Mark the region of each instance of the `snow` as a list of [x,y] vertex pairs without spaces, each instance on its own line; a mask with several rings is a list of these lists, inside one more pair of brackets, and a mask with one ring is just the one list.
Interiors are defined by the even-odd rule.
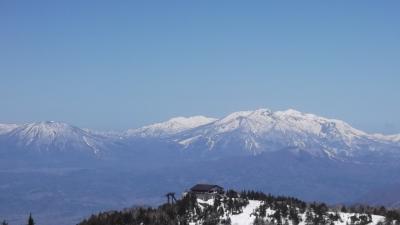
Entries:
[[18,127],[18,125],[16,124],[0,124],[0,135],[5,134],[10,132],[14,129]]
[[7,137],[22,146],[29,146],[34,145],[46,150],[50,146],[55,145],[61,149],[68,145],[82,146],[91,149],[95,152],[99,152],[100,146],[111,139],[118,140],[123,140],[130,137],[141,138],[159,138],[178,143],[183,149],[204,149],[204,151],[221,150],[236,149],[241,148],[245,153],[255,155],[267,151],[273,151],[281,149],[291,149],[295,152],[303,151],[316,156],[322,156],[334,159],[340,159],[368,151],[381,151],[387,149],[395,149],[400,147],[400,134],[393,135],[369,134],[354,128],[342,121],[335,119],[330,119],[307,113],[303,113],[293,109],[289,109],[285,111],[273,111],[265,108],[261,109],[235,112],[220,119],[211,118],[203,116],[181,117],[176,117],[164,122],[157,123],[136,129],[131,129],[123,134],[99,132],[78,128],[65,123],[50,121],[19,125],[11,124],[0,124],[0,135]]
[[196,135],[198,136],[191,137],[187,139],[182,140],[181,139],[178,143],[186,147],[188,146],[197,139],[201,137],[200,135]]
[[[346,213],[340,212],[339,214],[341,218],[341,221],[338,221],[334,224],[337,225],[343,225],[350,224],[351,220],[350,219],[351,216],[356,215],[360,215],[358,214],[350,213]],[[385,218],[382,216],[376,215],[372,215],[372,222],[368,224],[373,225],[375,225],[380,222],[383,222]],[[302,223],[300,224],[302,225]],[[304,222],[303,223],[304,225]]]
[[127,131],[127,134],[131,136],[152,137],[162,137],[162,136],[175,134],[186,130],[194,128],[216,121],[216,118],[210,118],[202,116],[194,116],[192,117],[179,117],[173,118],[165,122],[158,123],[146,126],[136,129],[131,129]]
[[383,140],[391,142],[394,142],[400,144],[400,134],[392,135],[375,134],[373,134],[372,137],[378,140]]
[[[232,225],[249,225],[253,224],[255,217],[253,214],[257,208],[261,205],[261,201],[251,200],[249,200],[249,204],[243,208],[243,209],[242,213],[234,215],[227,215],[230,217]],[[214,199],[210,199],[206,201],[205,201],[201,199],[197,199],[197,203],[198,202],[201,209],[204,209],[203,204],[212,205],[214,204]],[[192,223],[190,224],[194,224],[196,223]]]
[[252,225],[255,218],[255,217],[253,214],[257,208],[261,205],[261,201],[251,200],[249,200],[249,204],[245,207],[243,208],[243,212],[239,214],[230,216],[232,225]]
[[47,121],[45,122],[30,123],[19,126],[5,134],[10,141],[21,147],[30,147],[30,150],[47,151],[61,151],[68,150],[73,148],[77,150],[88,149],[96,154],[99,152],[99,148],[108,140],[108,137],[99,135],[62,122]]
[[[243,208],[241,213],[235,215],[229,214],[228,216],[231,220],[231,225],[252,225],[255,219],[255,213],[257,209],[262,205],[262,201],[254,200],[249,200],[249,204]],[[354,215],[359,216],[361,214],[339,212],[341,220],[335,222],[335,225],[343,225],[350,224],[351,220],[350,217]],[[368,225],[375,225],[385,220],[384,216],[376,215],[372,215],[372,222]],[[215,200],[211,199],[205,201],[200,199],[196,199],[202,209],[204,204],[213,205]],[[306,213],[304,213],[299,216],[303,219],[298,225],[306,225]],[[272,215],[276,212],[270,208],[266,208],[266,219],[270,215]],[[194,225],[199,223],[192,222],[188,224]],[[334,211],[329,213],[335,213]],[[291,224],[291,221],[287,221]]]
[[203,204],[213,205],[214,204],[214,200],[215,199],[211,198],[207,200],[197,199],[197,201],[198,203]]
[[92,142],[94,141],[89,138],[84,136],[83,135],[83,139],[86,144],[87,145],[93,149],[95,154],[99,153],[99,149],[97,149],[96,144]]
[[251,154],[258,154],[264,151],[288,148],[301,150],[317,156],[327,156],[331,158],[336,158],[352,156],[359,151],[376,151],[374,144],[383,145],[397,142],[399,146],[400,135],[389,136],[368,134],[360,130],[354,128],[345,122],[337,119],[330,119],[307,113],[303,113],[292,109],[274,112],[268,109],[264,108],[252,111],[241,111],[232,113],[223,118],[198,127],[194,129],[186,129],[179,133],[175,132],[174,141],[186,148],[193,146],[197,149],[205,149],[210,150],[222,148],[229,148],[230,142],[237,146],[238,140],[242,142],[243,149],[248,151]]

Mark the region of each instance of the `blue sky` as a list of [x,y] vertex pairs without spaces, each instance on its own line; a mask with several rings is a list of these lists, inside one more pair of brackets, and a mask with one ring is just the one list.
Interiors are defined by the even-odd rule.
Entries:
[[264,107],[276,110],[291,108],[347,121],[354,126],[371,132],[400,133],[400,1],[181,1],[0,1],[0,123],[12,122],[17,123],[46,120],[58,120],[89,128],[118,130],[134,127],[180,115],[187,116],[200,114],[219,117],[234,111]]

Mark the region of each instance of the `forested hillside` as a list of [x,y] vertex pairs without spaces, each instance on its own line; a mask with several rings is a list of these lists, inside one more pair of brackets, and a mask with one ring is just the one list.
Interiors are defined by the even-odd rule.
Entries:
[[352,224],[356,225],[377,224],[400,224],[400,211],[391,209],[391,210],[381,207],[375,207],[360,205],[348,207],[344,206],[329,206],[323,203],[308,203],[296,198],[280,196],[267,195],[261,192],[249,191],[243,191],[239,193],[229,190],[223,195],[218,196],[214,199],[210,199],[206,201],[199,199],[193,194],[187,194],[181,199],[174,204],[166,204],[162,205],[157,208],[133,208],[120,211],[105,212],[94,215],[78,224],[79,225],[175,225],[230,225],[248,225],[252,224],[257,225],[275,224],[306,225],[318,225],[323,224],[342,225]]

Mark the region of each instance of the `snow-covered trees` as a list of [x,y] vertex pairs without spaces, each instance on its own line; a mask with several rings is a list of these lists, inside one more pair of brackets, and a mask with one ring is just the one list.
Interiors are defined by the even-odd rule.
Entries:
[[[204,200],[198,199],[192,194],[188,194],[174,204],[166,204],[162,205],[156,209],[150,208],[136,208],[119,212],[115,212],[101,213],[86,220],[82,221],[79,225],[187,225],[222,225],[241,224],[268,225],[296,225],[300,224],[313,225],[332,225],[341,224],[356,225],[377,224],[381,221],[380,225],[400,225],[400,215],[398,211],[359,205],[359,206],[344,207],[341,211],[338,207],[333,208],[323,203],[307,203],[298,199],[290,197],[268,195],[260,192],[250,191],[245,191],[239,192],[228,191],[229,194],[218,196],[214,199]],[[376,215],[372,212],[381,213]]]

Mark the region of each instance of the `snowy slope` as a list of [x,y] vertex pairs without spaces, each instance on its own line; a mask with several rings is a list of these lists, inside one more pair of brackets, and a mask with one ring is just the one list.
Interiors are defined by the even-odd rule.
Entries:
[[[242,212],[238,214],[229,214],[224,216],[224,218],[229,217],[232,225],[253,225],[258,211],[260,210],[260,206],[264,203],[262,201],[256,200],[249,200],[249,202],[246,206],[242,208]],[[334,225],[342,225],[351,224],[351,216],[360,216],[364,214],[351,213],[337,212],[339,216],[339,220],[334,222]],[[381,222],[385,222],[385,217],[378,215],[371,215],[372,221],[368,225],[376,225]],[[272,222],[272,216],[276,211],[270,208],[265,208],[266,216],[262,218],[267,222]],[[299,225],[306,225],[306,212],[298,214],[301,219]],[[215,202],[211,199],[207,201],[204,201],[200,199],[196,200],[203,205],[206,204],[212,206]],[[282,218],[283,221],[287,220],[288,224],[292,225],[294,223],[288,218]],[[193,225],[201,225],[201,221],[199,221],[190,223]],[[337,213],[332,211],[328,213],[333,215]]]
[[372,138],[375,138],[376,140],[392,142],[396,143],[400,145],[400,134],[394,135],[386,135],[378,134],[374,134],[373,133]]
[[361,151],[373,152],[388,148],[392,149],[398,145],[397,136],[372,135],[356,129],[344,122],[339,120],[323,118],[312,114],[302,113],[291,109],[284,111],[273,112],[267,109],[260,109],[253,111],[246,111],[236,112],[213,122],[197,128],[187,130],[171,137],[187,149],[206,149],[210,151],[214,150],[235,149],[239,148],[253,154],[258,154],[267,151],[274,151],[282,149],[293,149],[296,151],[305,151],[313,155],[320,156],[326,156],[334,158],[341,157],[346,157],[356,155]]
[[2,138],[3,142],[7,142],[9,146],[14,145],[17,147],[40,152],[76,150],[83,151],[89,151],[96,154],[103,146],[103,145],[107,140],[107,138],[65,123],[50,121],[43,122],[31,123],[18,126],[8,132],[3,134]]
[[215,121],[217,119],[201,116],[195,116],[191,117],[179,117],[173,118],[165,122],[158,123],[142,127],[142,128],[128,130],[127,133],[129,136],[150,137],[163,137],[174,134],[190,129],[204,125]]
[[18,125],[16,124],[0,124],[0,135],[5,134],[10,132],[14,129],[18,127]]
[[231,222],[232,225],[252,225],[255,218],[254,212],[255,212],[257,208],[261,205],[261,201],[253,200],[249,200],[249,204],[245,207],[243,208],[243,212],[239,214],[235,215],[229,215]]

